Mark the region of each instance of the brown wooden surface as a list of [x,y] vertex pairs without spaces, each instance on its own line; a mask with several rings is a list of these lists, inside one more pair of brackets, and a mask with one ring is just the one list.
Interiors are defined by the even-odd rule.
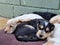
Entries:
[[8,18],[6,18],[0,17],[0,29],[4,29],[3,28],[8,20]]

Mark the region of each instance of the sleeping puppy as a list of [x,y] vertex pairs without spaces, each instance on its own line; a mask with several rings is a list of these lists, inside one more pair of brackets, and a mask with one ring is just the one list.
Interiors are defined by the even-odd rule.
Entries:
[[50,19],[50,22],[54,24],[59,23],[60,23],[60,15],[57,15],[55,16]]
[[52,17],[56,16],[57,14],[49,12],[42,12],[34,11],[36,12],[32,12],[32,13],[40,15],[40,16],[49,21]]
[[17,24],[21,24],[22,22],[27,21],[25,22],[35,19],[44,19],[42,17],[36,14],[24,14],[24,15],[13,18],[7,21],[7,23],[5,27],[4,31],[8,33],[12,33],[15,29],[17,25]]
[[[28,27],[33,29],[29,29],[30,30],[34,29],[32,30],[36,31],[36,36],[39,38],[37,39],[44,40],[51,36],[53,32],[54,26],[54,25],[45,20],[41,19],[35,19],[33,20],[32,20],[28,22],[24,22],[23,25],[31,25],[29,26],[27,26],[27,28],[23,27],[22,27],[22,23],[20,24],[22,28],[21,31],[22,30],[26,29],[27,32],[24,33],[28,33],[28,28]],[[19,27],[15,30],[18,30],[19,28],[19,31],[17,31],[17,34],[20,30],[20,27]],[[16,34],[16,33],[15,32],[15,34]]]
[[43,45],[60,45],[60,24],[54,24],[55,26],[54,32],[52,37],[48,39],[48,41]]

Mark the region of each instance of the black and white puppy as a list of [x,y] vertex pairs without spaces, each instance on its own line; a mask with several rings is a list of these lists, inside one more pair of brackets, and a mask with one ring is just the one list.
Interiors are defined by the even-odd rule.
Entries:
[[[28,37],[35,39],[33,40],[38,39],[42,40],[46,39],[51,36],[52,33],[54,28],[54,25],[45,20],[41,19],[33,19],[33,20],[26,22],[23,23],[18,25],[15,30],[15,33],[14,33],[17,37],[21,37],[21,35],[25,35],[23,36],[30,38]],[[22,25],[23,25],[23,26],[22,27]],[[27,35],[26,36],[26,34],[27,34]],[[27,38],[27,40],[28,40],[28,39]]]
[[48,37],[52,35],[50,34],[52,34],[54,29],[54,25],[51,23],[43,19],[35,19],[31,21],[30,26],[31,24],[34,28],[35,27],[36,30],[38,30],[36,34],[38,38],[43,39],[44,39]]

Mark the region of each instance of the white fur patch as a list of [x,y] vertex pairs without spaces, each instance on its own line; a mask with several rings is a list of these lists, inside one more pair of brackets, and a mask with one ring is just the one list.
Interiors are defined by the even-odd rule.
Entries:
[[55,24],[54,34],[53,37],[56,38],[60,38],[60,24]]
[[24,25],[27,27],[32,28],[30,29],[35,29],[33,26],[29,25]]

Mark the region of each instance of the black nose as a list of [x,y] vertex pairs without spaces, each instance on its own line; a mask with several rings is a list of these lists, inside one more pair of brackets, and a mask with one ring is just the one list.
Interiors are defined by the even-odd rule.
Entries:
[[40,37],[43,37],[43,35],[40,35]]

